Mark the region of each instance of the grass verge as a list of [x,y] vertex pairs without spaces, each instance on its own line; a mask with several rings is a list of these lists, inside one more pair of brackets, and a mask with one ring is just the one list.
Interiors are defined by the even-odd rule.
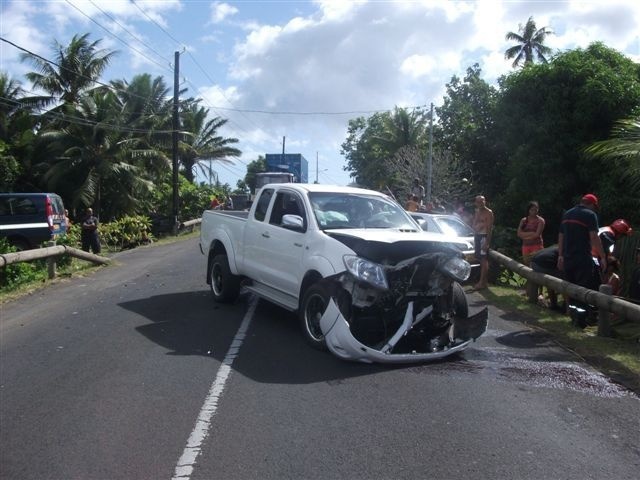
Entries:
[[492,286],[480,292],[489,302],[504,311],[521,314],[525,323],[530,326],[544,330],[548,333],[561,345],[573,351],[581,357],[588,363],[616,381],[640,394],[640,342],[615,338],[597,337],[597,327],[588,327],[584,330],[579,330],[571,325],[569,317],[536,304],[528,303],[520,290],[506,287]]

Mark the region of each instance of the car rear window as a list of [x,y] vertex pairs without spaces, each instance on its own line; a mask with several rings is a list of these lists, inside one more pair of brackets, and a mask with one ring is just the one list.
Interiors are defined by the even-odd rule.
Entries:
[[21,215],[29,215],[36,214],[38,211],[37,207],[32,199],[23,197],[5,197],[0,199],[0,215],[4,216]]
[[51,196],[51,202],[54,214],[59,215],[63,215],[64,213],[64,206],[62,200],[59,196]]

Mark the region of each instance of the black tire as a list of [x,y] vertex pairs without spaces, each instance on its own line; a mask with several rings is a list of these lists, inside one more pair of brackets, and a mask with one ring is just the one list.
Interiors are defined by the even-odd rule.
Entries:
[[467,297],[463,289],[459,283],[454,282],[452,286],[453,292],[453,304],[455,317],[460,318],[468,318],[469,314],[469,310]]
[[322,351],[327,351],[325,339],[320,329],[320,319],[324,313],[329,302],[329,295],[324,287],[316,283],[308,288],[304,293],[302,302],[300,306],[299,315],[300,325],[306,342],[315,349]]
[[212,294],[216,302],[225,303],[233,303],[237,298],[240,291],[240,278],[231,273],[228,261],[227,255],[219,254],[214,257],[211,263],[209,274],[210,285]]

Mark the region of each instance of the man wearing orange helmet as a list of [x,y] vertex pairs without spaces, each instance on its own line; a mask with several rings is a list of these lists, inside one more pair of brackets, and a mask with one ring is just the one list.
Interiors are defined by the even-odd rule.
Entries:
[[[608,226],[603,227],[599,229],[598,236],[599,236],[606,255],[613,253],[613,250],[616,240],[622,236],[629,235],[632,233],[632,229],[628,221],[624,219],[617,219]],[[592,249],[592,256],[597,257],[597,253]]]

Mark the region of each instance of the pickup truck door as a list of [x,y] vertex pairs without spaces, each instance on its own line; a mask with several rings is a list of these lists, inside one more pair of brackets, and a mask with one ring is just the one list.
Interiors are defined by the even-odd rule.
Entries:
[[267,216],[274,193],[274,189],[263,189],[259,197],[256,201],[256,206],[252,215],[247,221],[244,231],[242,269],[244,274],[254,280],[261,282],[265,281],[263,277],[264,266],[261,263],[265,245],[265,241],[268,236],[268,229]]
[[[297,192],[285,189],[279,189],[276,194],[270,212],[268,221],[262,225],[262,231],[258,237],[259,243],[252,252],[257,256],[256,261],[260,270],[259,274],[260,280],[270,286],[288,294],[297,297],[303,271],[301,267],[305,251],[307,235],[308,217],[303,200]],[[285,214],[297,215],[303,218],[303,229],[293,229],[283,226],[282,218]]]

